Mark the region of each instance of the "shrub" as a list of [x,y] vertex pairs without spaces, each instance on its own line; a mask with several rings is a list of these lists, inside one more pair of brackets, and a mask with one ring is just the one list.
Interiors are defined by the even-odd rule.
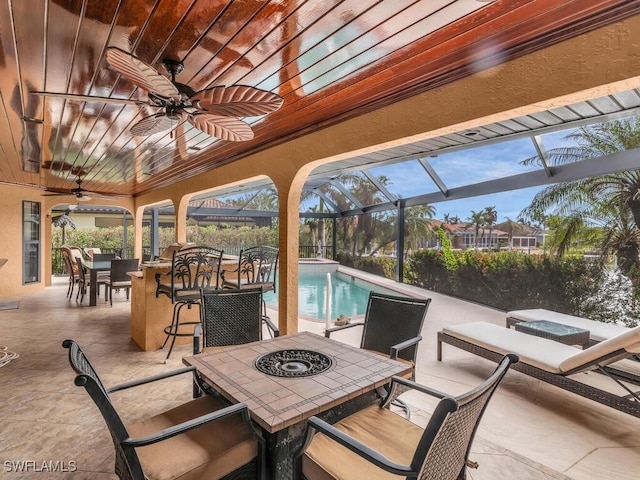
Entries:
[[[619,321],[631,325],[637,322],[638,314],[629,302],[632,298],[631,287],[623,296],[627,298],[626,314],[623,319],[618,308],[611,308],[613,292],[621,292],[620,281],[615,281],[598,267],[587,263],[582,257],[566,257],[561,259],[542,255],[533,255],[520,252],[478,252],[471,250],[453,253],[455,261],[447,260],[441,250],[425,250],[414,253],[407,264],[407,282],[417,286],[505,310],[540,308],[606,321]],[[603,297],[605,291],[611,292]]]
[[395,272],[397,263],[395,258],[391,257],[374,257],[368,256],[366,257],[356,257],[354,264],[354,268],[391,279],[395,278]]

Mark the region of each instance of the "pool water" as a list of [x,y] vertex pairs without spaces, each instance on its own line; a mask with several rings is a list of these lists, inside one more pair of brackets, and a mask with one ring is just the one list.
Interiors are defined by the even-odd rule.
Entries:
[[[391,293],[389,290],[369,284],[340,273],[335,272],[330,274],[332,291],[331,318],[335,320],[341,314],[349,316],[364,315],[366,308],[370,291],[385,293]],[[298,300],[298,306],[299,314],[311,317],[320,320],[326,320],[327,273],[301,273],[299,277]],[[277,305],[277,296],[272,292],[267,292],[264,297],[267,304]]]

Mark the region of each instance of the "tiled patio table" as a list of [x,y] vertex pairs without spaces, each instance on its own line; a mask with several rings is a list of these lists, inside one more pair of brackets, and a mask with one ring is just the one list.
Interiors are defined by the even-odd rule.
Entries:
[[[293,457],[303,443],[307,419],[314,415],[333,423],[355,411],[376,402],[379,398],[375,389],[388,383],[393,375],[405,376],[411,373],[411,367],[405,363],[308,332],[294,334],[242,345],[223,347],[183,359],[185,364],[195,366],[203,379],[224,397],[233,403],[244,402],[248,405],[252,419],[263,431],[267,444],[268,477],[279,480],[293,478]],[[308,377],[294,376],[277,376],[272,373],[264,373],[256,368],[256,360],[268,354],[281,351],[290,352],[311,352],[323,354],[331,360],[331,366],[326,370]]]

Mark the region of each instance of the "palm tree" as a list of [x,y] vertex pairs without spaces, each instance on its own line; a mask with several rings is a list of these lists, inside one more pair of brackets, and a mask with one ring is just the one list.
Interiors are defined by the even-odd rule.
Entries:
[[456,224],[461,223],[461,221],[460,217],[456,215],[452,215],[448,213],[443,215],[443,222],[446,224]]
[[475,233],[474,242],[477,250],[479,243],[478,241],[480,233],[480,229],[484,227],[485,223],[485,214],[484,210],[476,212],[476,211],[471,210],[471,216],[469,219],[470,223],[473,225]]
[[485,225],[489,227],[489,233],[488,237],[489,237],[488,243],[491,248],[492,237],[492,233],[493,227],[497,221],[497,212],[494,206],[490,207],[485,207],[484,212],[484,221]]
[[404,229],[408,244],[414,251],[418,249],[420,245],[420,240],[431,237],[432,225],[432,220],[435,213],[435,208],[431,205],[427,204],[408,208],[405,211],[405,222]]
[[[521,212],[521,217],[530,219],[539,218],[544,215],[556,215],[564,219],[558,242],[557,254],[562,255],[583,230],[584,226],[597,227],[599,232],[599,246],[603,253],[610,252],[616,255],[621,272],[633,281],[640,271],[640,260],[638,256],[640,245],[638,227],[640,223],[640,170],[631,170],[585,179],[561,183],[547,187],[536,194],[530,205]],[[576,146],[553,149],[548,152],[552,166],[582,161],[587,158],[593,158],[640,147],[640,120],[629,119],[582,128],[566,137],[576,142]],[[541,159],[537,156],[526,159],[521,163],[541,165]]]

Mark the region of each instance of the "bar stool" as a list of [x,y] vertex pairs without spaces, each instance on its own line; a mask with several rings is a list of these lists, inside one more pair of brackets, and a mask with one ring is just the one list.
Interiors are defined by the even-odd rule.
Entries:
[[[237,268],[232,270],[230,269],[221,271],[222,288],[229,289],[243,289],[261,287],[264,292],[276,292],[276,274],[278,262],[279,249],[274,247],[261,245],[248,248],[241,250],[239,255]],[[266,324],[270,324],[270,320],[267,315],[266,304],[263,299],[262,306],[262,314]]]
[[[203,292],[217,289],[220,267],[223,251],[215,248],[195,246],[174,251],[172,255],[171,270],[165,273],[156,273],[155,278],[157,283],[156,298],[161,294],[166,296],[171,300],[173,307],[172,323],[164,328],[166,338],[161,348],[164,348],[170,337],[172,339],[165,363],[169,358],[175,343],[176,337],[193,336],[194,332],[194,326],[201,322],[203,315],[201,301],[201,296]],[[190,310],[194,304],[199,307],[199,322],[186,322],[180,323],[180,312],[185,305]],[[183,328],[190,325],[190,328]]]

